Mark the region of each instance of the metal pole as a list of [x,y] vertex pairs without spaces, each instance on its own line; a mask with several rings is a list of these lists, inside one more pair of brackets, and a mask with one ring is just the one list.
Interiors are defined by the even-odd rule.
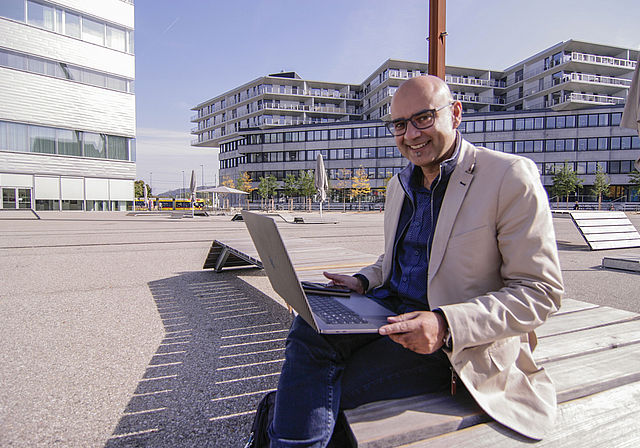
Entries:
[[183,180],[182,184],[182,188],[181,195],[180,194],[181,199],[184,199],[185,185],[184,169],[182,172],[182,180]]
[[444,80],[445,76],[445,38],[447,34],[446,29],[446,0],[430,0],[429,23],[429,52],[428,71],[430,75],[436,76]]

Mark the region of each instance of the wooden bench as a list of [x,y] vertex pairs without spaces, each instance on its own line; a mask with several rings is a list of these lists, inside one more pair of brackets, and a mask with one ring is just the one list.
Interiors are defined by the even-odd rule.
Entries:
[[[558,313],[553,316],[537,331],[539,342],[534,354],[536,361],[547,370],[556,384],[559,409],[555,427],[549,435],[535,446],[631,446],[640,444],[640,424],[637,417],[640,410],[640,315],[629,312],[567,299]],[[457,395],[443,393],[372,403],[347,411],[345,415],[353,435],[354,445],[360,447],[426,447],[479,446],[506,447],[530,445],[532,441],[491,420],[476,404],[462,387]]]
[[640,235],[624,212],[590,211],[573,211],[568,213],[592,251],[597,250],[640,247]]
[[[326,271],[347,274],[352,274],[361,268],[377,261],[377,256],[334,246],[328,249],[325,243],[319,243],[312,239],[306,238],[291,238],[283,237],[288,252],[297,274],[301,280],[314,281],[326,281],[321,272]],[[248,235],[246,238],[228,239],[223,241],[219,240],[214,240],[204,264],[203,269],[213,269],[218,272],[228,268],[244,268],[253,267],[262,268],[262,263],[251,239]]]

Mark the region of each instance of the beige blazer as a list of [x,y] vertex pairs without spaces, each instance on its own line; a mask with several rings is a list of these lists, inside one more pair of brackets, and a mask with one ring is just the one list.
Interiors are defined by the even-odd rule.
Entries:
[[[457,165],[451,175],[435,230],[429,265],[428,294],[431,309],[440,308],[445,314],[451,330],[453,349],[447,355],[463,383],[480,406],[495,420],[531,438],[541,439],[552,426],[556,411],[556,394],[552,381],[544,370],[534,364],[530,346],[535,347],[535,334],[528,335],[560,307],[563,286],[552,219],[547,196],[534,163],[530,159],[473,146],[459,136],[460,154]],[[362,269],[359,273],[366,276],[372,289],[390,279],[392,264],[393,244],[405,194],[396,175],[389,183],[384,222],[385,252],[374,265]]]

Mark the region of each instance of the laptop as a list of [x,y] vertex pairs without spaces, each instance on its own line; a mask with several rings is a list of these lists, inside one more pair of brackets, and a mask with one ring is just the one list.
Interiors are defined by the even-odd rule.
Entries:
[[[387,317],[397,314],[373,300],[355,292],[351,292],[350,297],[313,294],[305,292],[298,278],[274,219],[270,217],[242,210],[242,215],[271,284],[275,291],[317,332],[325,334],[345,334],[377,333],[379,328],[388,323]],[[339,307],[340,311],[332,310]]]

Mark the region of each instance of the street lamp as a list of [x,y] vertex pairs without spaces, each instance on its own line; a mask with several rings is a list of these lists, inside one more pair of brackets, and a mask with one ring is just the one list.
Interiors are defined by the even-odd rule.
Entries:
[[185,183],[184,170],[182,170],[183,183],[182,184],[181,198],[183,199],[185,197],[183,197],[185,190]]
[[151,192],[151,194],[153,190],[152,183],[152,174],[154,173],[150,172],[150,184],[149,184]]

